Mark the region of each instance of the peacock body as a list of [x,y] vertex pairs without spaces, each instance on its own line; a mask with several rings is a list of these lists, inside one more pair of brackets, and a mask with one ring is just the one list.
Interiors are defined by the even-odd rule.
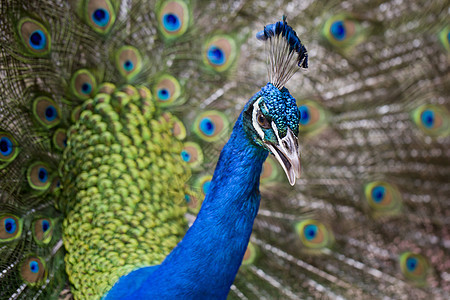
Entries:
[[[58,1],[2,1],[0,5],[0,284],[0,299],[73,298],[77,299],[194,298],[269,299],[342,298],[446,299],[450,294],[449,223],[450,166],[449,87],[449,47],[448,2],[436,0],[423,5],[417,1],[299,1],[268,3],[261,1],[231,1],[223,4],[198,1],[120,1],[110,0]],[[269,65],[269,82],[275,83],[280,74],[272,70],[281,64],[275,57],[263,55],[264,43],[256,41],[255,34],[284,14],[308,49],[310,68],[297,74],[285,85],[269,85],[254,93],[265,84]],[[274,142],[290,133],[298,139],[302,161],[302,176],[292,188],[287,184],[285,172],[292,185],[298,174],[294,160],[287,165],[276,149],[258,139],[264,135]],[[277,116],[275,105],[254,103],[274,92],[286,103]],[[270,130],[264,119],[259,132],[251,121],[258,108],[277,125]],[[274,29],[278,23],[267,26],[257,37],[264,40],[264,33]],[[290,129],[279,124],[293,119]],[[307,66],[303,55],[296,65]]]

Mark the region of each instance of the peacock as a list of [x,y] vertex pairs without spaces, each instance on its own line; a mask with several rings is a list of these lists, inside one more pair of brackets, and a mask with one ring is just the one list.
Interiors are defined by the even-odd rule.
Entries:
[[450,32],[448,1],[436,0],[428,2],[396,0],[354,1],[267,1],[135,0],[46,0],[40,1],[0,0],[0,299],[450,299],[449,209],[450,147],[449,105],[450,101]]

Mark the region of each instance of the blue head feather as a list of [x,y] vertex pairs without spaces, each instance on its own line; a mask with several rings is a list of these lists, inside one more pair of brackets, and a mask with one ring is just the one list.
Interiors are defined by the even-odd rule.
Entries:
[[[251,98],[244,109],[244,126],[247,132],[251,136],[253,141],[257,144],[263,146],[262,141],[257,140],[258,135],[255,132],[252,122],[252,107],[255,102],[260,99],[259,106],[263,114],[269,122],[274,122],[278,131],[279,137],[283,138],[286,135],[289,127],[293,131],[295,135],[298,135],[299,131],[300,114],[296,104],[295,98],[291,96],[288,89],[284,87],[280,90],[271,83],[266,83],[268,84],[264,87]],[[264,133],[268,141],[275,142],[276,138],[272,129],[263,129]]]

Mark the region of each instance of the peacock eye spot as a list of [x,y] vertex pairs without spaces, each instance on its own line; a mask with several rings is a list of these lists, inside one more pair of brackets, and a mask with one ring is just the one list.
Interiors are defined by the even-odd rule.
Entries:
[[6,218],[4,221],[4,223],[5,229],[7,233],[12,234],[16,231],[16,223],[14,219],[10,218]]
[[92,18],[95,24],[101,27],[105,27],[108,23],[110,18],[109,14],[106,10],[102,8],[99,8],[95,10],[92,15]]
[[33,45],[38,46],[41,44],[42,39],[42,35],[37,31],[36,31],[32,33],[30,37],[30,40]]
[[104,9],[99,9],[95,10],[93,15],[94,19],[100,22],[101,21],[105,19],[106,15],[106,13]]
[[270,126],[269,122],[265,116],[260,112],[258,112],[257,119],[258,124],[263,128],[267,129],[271,127]]
[[223,65],[225,62],[225,55],[223,51],[219,48],[213,45],[208,49],[207,56],[210,61],[214,64],[219,65]]
[[57,116],[57,111],[55,107],[51,105],[49,105],[45,110],[45,116],[48,121],[53,121]]
[[346,36],[346,30],[343,22],[339,20],[340,21],[336,21],[332,24],[330,29],[333,36],[338,40],[343,40]]
[[49,118],[51,118],[54,114],[54,108],[50,107],[48,107],[45,112],[46,116]]
[[424,110],[421,116],[421,117],[423,124],[428,128],[432,128],[434,124],[435,120],[435,116],[433,111],[429,110]]
[[83,83],[81,88],[83,93],[88,94],[90,93],[92,88],[90,84],[88,83]]
[[171,97],[170,93],[168,89],[162,88],[157,91],[158,97],[159,99],[163,101],[167,100]]
[[42,223],[42,228],[43,232],[45,232],[50,228],[50,224],[49,221],[45,220],[43,220]]
[[127,71],[129,71],[133,69],[133,64],[130,60],[126,60],[124,64],[124,69]]
[[0,150],[1,152],[5,152],[8,151],[9,147],[8,148],[8,143],[4,140],[2,139],[0,142]]
[[315,238],[317,234],[318,229],[316,225],[312,224],[310,224],[304,227],[306,228],[304,229],[306,238],[307,240],[311,240]]
[[183,150],[181,153],[181,155],[182,159],[186,162],[190,162],[189,161],[191,157],[189,153],[187,151]]
[[385,188],[382,186],[377,186],[373,188],[372,192],[372,196],[375,202],[380,203],[383,199],[385,196],[385,192],[386,194]]
[[175,15],[173,14],[169,14],[165,15],[165,18],[167,22],[171,24],[175,24],[177,21],[177,19]]
[[208,118],[203,118],[200,123],[200,127],[205,134],[209,136],[213,135],[215,131],[215,126],[213,122]]
[[38,172],[38,176],[40,181],[42,182],[46,182],[48,177],[48,172],[44,168],[40,168]]
[[39,270],[39,266],[37,262],[36,261],[32,261],[29,263],[30,271],[33,273],[37,273]]
[[300,119],[300,124],[302,125],[306,125],[310,122],[311,116],[310,118],[310,113],[308,107],[305,105],[303,105],[299,107]]
[[13,149],[13,145],[10,139],[6,137],[2,137],[0,140],[0,150],[1,154],[6,155],[12,154],[11,153]]
[[173,32],[173,31],[177,31],[181,27],[181,23],[179,19],[176,15],[172,13],[168,13],[163,16],[163,22],[167,30]]
[[406,263],[408,270],[413,271],[416,269],[418,263],[416,258],[412,257],[411,257],[407,259]]
[[29,42],[33,49],[40,50],[44,49],[46,45],[47,44],[45,35],[43,31],[41,30],[36,30],[31,34],[29,38]]

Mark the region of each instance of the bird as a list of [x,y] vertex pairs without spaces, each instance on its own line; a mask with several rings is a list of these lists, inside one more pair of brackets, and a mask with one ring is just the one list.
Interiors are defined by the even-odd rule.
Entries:
[[[447,299],[450,295],[449,215],[450,173],[449,80],[450,32],[447,1],[434,0],[425,5],[419,1],[232,1],[222,3],[199,1],[76,0],[0,1],[0,299],[78,299],[151,298],[172,299]],[[287,53],[302,54],[292,67],[299,71],[282,79],[277,67],[284,56],[269,55],[284,44]],[[276,146],[276,139],[293,143],[278,146],[295,149],[293,158],[287,158]],[[286,24],[281,46],[271,40]],[[235,200],[243,192],[249,199],[240,208]],[[265,101],[275,94],[285,101]],[[274,115],[273,103],[284,103]],[[293,126],[279,126],[293,119]]]

